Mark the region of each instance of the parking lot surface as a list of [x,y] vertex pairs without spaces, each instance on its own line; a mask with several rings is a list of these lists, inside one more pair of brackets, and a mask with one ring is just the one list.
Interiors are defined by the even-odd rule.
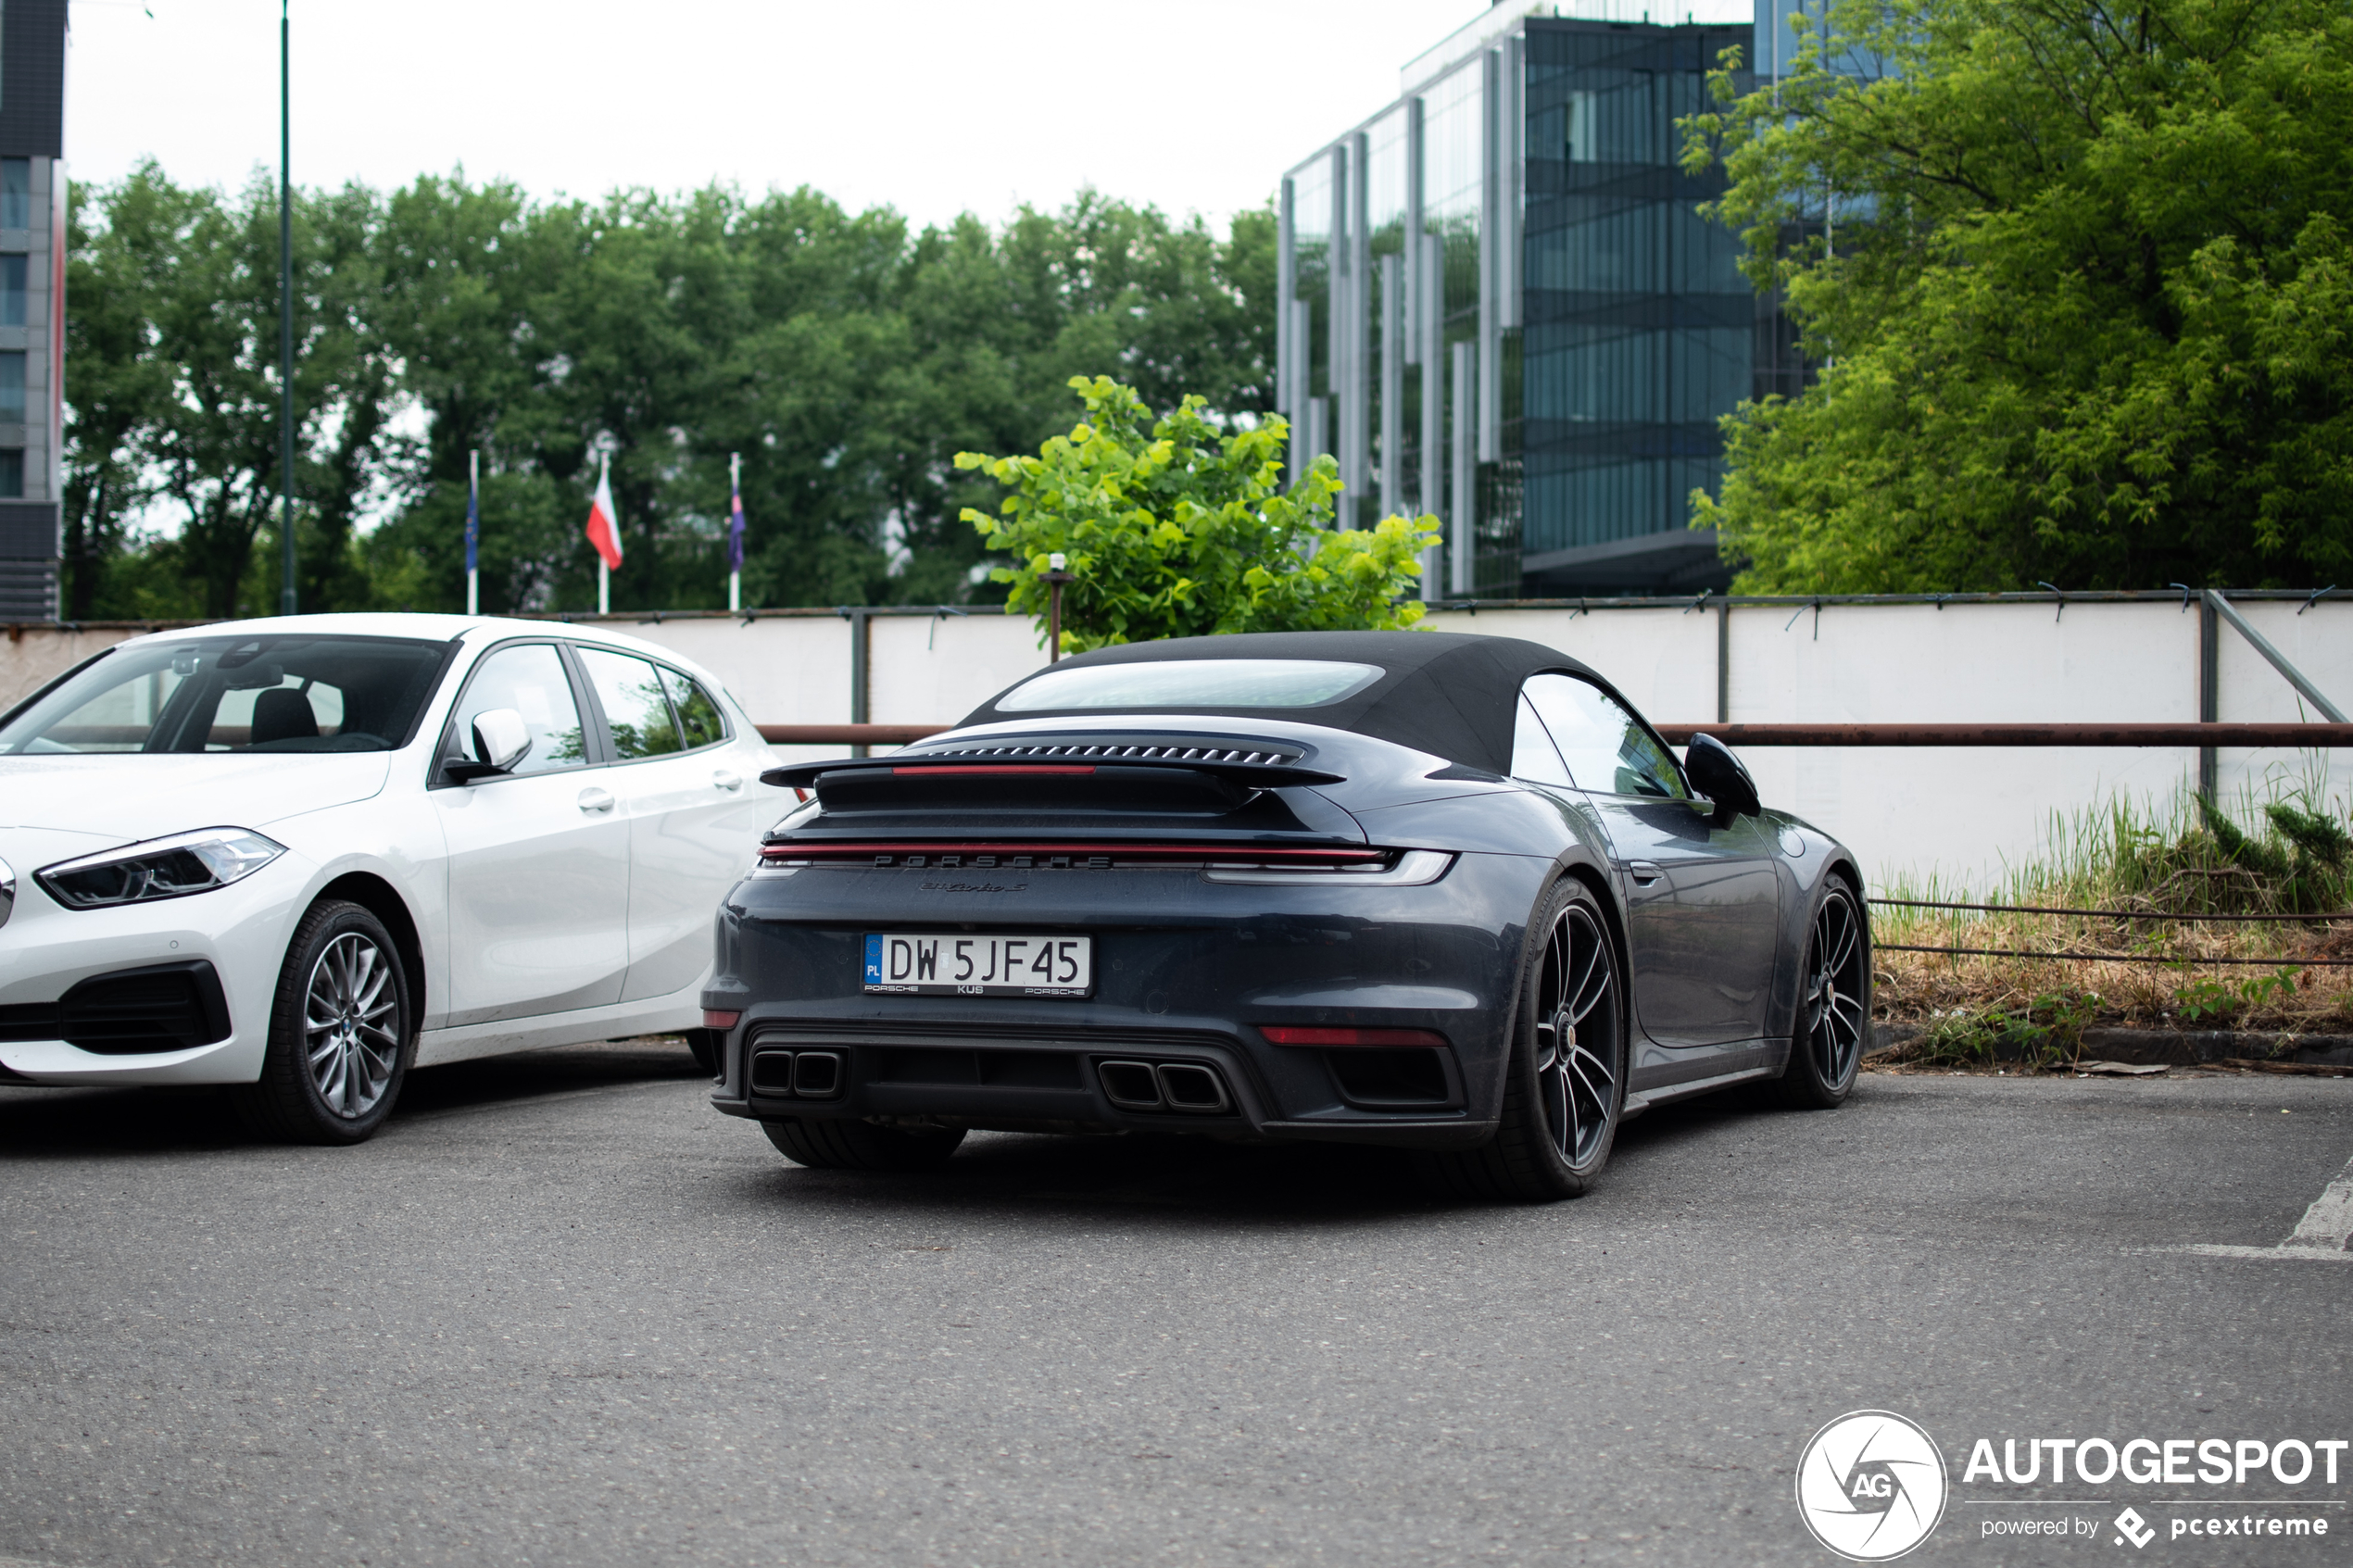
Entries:
[[[642,1044],[551,1052],[421,1073],[387,1131],[359,1149],[283,1148],[245,1142],[204,1094],[0,1089],[0,1187],[8,1235],[0,1284],[0,1555],[55,1564],[275,1563],[1831,1562],[1800,1524],[1792,1478],[1808,1436],[1849,1410],[1894,1410],[1935,1436],[1955,1482],[1944,1522],[1914,1560],[2032,1562],[2120,1557],[2115,1544],[1986,1537],[1984,1522],[2068,1491],[1962,1485],[1962,1457],[1978,1436],[2353,1436],[2344,1332],[2353,1262],[2268,1255],[2353,1156],[2353,1083],[2244,1078],[2110,1082],[1867,1075],[1844,1110],[1806,1114],[1708,1103],[1630,1123],[1596,1195],[1554,1207],[1496,1210],[1432,1200],[1396,1156],[1346,1149],[979,1135],[937,1175],[876,1178],[792,1168],[749,1124],[717,1116],[683,1052]],[[2124,1559],[2341,1562],[2353,1522],[2339,1505],[2329,1542],[2158,1542]],[[2228,1497],[2353,1498],[2353,1486],[2268,1487],[2260,1477]],[[2107,1487],[2161,1524],[2160,1492]],[[2249,1248],[2244,1257],[2163,1250],[2194,1243]]]

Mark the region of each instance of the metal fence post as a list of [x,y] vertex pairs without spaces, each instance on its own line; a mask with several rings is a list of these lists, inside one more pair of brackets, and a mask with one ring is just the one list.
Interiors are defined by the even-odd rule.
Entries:
[[1717,644],[1717,687],[1716,716],[1718,723],[1729,722],[1729,690],[1730,645],[1729,624],[1731,606],[1728,598],[1719,602]]
[[[2198,609],[2199,658],[2198,716],[2201,722],[2216,722],[2219,719],[2219,618],[2212,603],[2201,596]],[[2212,799],[2218,787],[2218,748],[2208,744],[2198,748],[2198,786],[2200,793]]]
[[[849,620],[851,635],[850,662],[850,721],[854,725],[870,722],[870,638],[871,610],[869,607],[849,607],[840,612]],[[859,744],[851,747],[852,756],[863,758],[872,755],[868,745]]]

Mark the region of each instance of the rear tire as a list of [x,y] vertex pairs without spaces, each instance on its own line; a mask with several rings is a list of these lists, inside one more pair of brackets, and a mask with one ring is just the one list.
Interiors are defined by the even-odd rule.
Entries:
[[815,1169],[902,1172],[927,1170],[937,1166],[951,1156],[966,1136],[964,1129],[914,1132],[848,1119],[777,1119],[761,1123],[775,1149],[798,1164]]
[[1425,1168],[1444,1191],[1475,1200],[1540,1202],[1580,1196],[1591,1187],[1609,1156],[1624,1103],[1628,1019],[1621,966],[1604,910],[1591,888],[1574,879],[1562,881],[1541,906],[1524,970],[1498,1128],[1491,1141],[1476,1149],[1424,1156]]
[[391,935],[374,914],[358,904],[324,899],[305,914],[289,947],[273,1002],[263,1067],[258,1082],[232,1089],[233,1104],[248,1130],[282,1142],[351,1146],[378,1131],[396,1102],[414,1049],[414,1018],[404,962]]
[[1843,1103],[1854,1087],[1871,1010],[1871,969],[1869,930],[1852,884],[1839,872],[1825,877],[1823,895],[1813,918],[1796,1010],[1789,1061],[1776,1087],[1775,1099],[1785,1108],[1831,1110]]

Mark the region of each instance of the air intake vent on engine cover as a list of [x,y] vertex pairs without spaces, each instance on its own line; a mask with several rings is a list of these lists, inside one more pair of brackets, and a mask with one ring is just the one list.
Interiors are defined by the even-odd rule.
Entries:
[[1256,765],[1291,765],[1305,756],[1305,747],[1258,740],[1193,736],[1085,738],[966,744],[935,747],[917,746],[897,754],[899,761],[983,761],[1201,762]]

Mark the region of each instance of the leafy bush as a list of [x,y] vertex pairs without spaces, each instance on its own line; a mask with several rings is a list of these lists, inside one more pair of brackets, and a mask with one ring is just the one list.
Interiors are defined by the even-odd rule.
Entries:
[[1062,641],[1067,653],[1133,641],[1242,632],[1404,628],[1420,620],[1423,606],[1404,596],[1418,576],[1420,553],[1437,538],[1437,519],[1392,517],[1364,532],[1332,530],[1333,500],[1343,489],[1333,458],[1320,455],[1288,493],[1279,487],[1288,422],[1273,417],[1249,429],[1223,434],[1203,416],[1203,399],[1188,395],[1175,412],[1147,427],[1150,412],[1133,390],[1106,377],[1075,377],[1069,383],[1086,403],[1086,420],[1043,445],[1036,458],[957,454],[958,468],[983,470],[1011,491],[996,518],[969,507],[962,511],[992,550],[1009,553],[1015,564],[992,570],[991,580],[1012,585],[1007,606],[1045,621],[1050,589],[1041,579],[1058,552],[1076,579],[1063,591]]
[[1907,1054],[1916,1061],[1955,1063],[2016,1061],[2030,1068],[2056,1068],[2071,1064],[2080,1056],[2082,1033],[2097,1017],[2099,998],[2096,994],[2064,988],[2040,993],[2021,1008],[1957,1009],[1934,1020]]

